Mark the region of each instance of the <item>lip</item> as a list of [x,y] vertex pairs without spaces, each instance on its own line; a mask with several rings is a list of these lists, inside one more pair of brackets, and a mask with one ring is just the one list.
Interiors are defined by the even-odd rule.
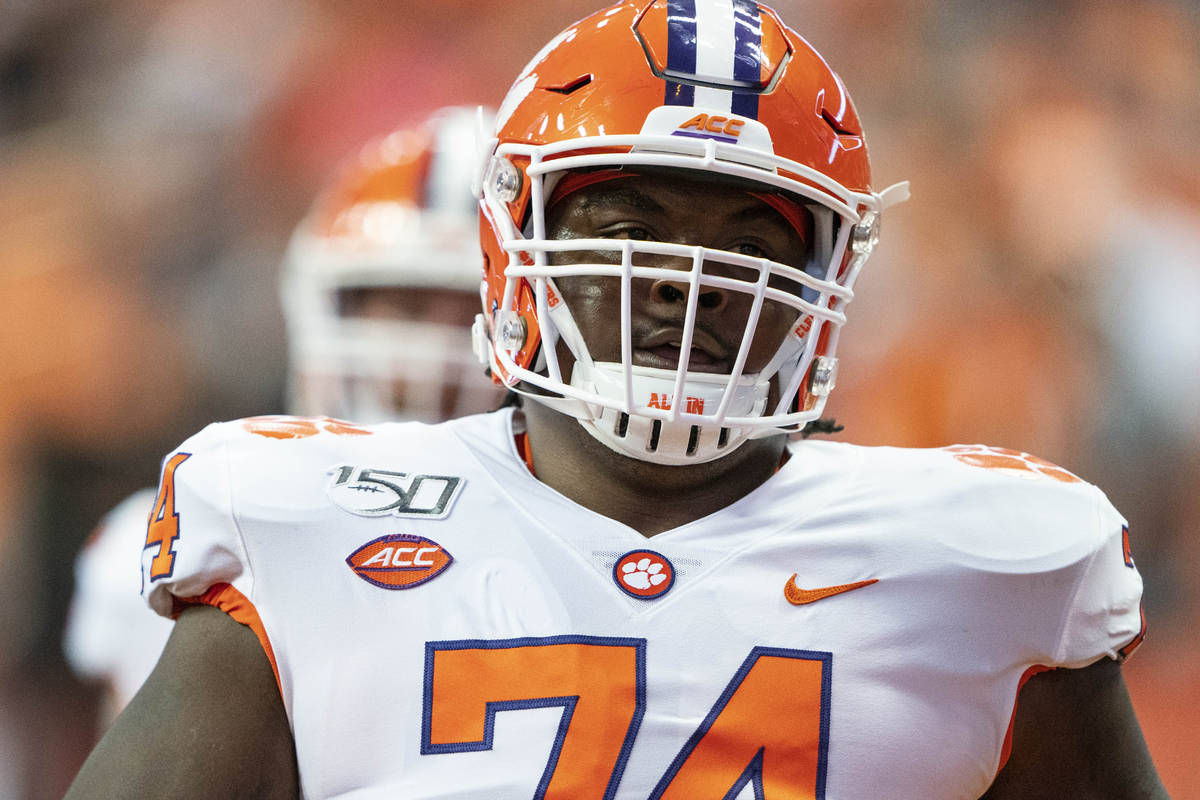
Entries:
[[[634,363],[640,366],[672,370],[677,369],[680,361],[683,333],[681,328],[665,328],[639,339],[635,344],[633,355]],[[688,371],[723,374],[729,370],[724,348],[713,338],[698,328],[693,331],[692,345],[688,361]]]

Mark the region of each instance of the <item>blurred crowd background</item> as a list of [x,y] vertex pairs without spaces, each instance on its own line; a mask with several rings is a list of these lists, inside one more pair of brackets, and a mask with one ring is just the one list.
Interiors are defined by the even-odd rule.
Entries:
[[[523,64],[558,30],[602,4],[601,0],[437,0],[3,0],[0,4],[0,798],[55,798],[63,792],[96,738],[100,691],[69,673],[60,648],[75,555],[101,515],[132,491],[155,482],[160,456],[210,420],[282,411],[286,359],[276,275],[287,237],[337,162],[363,141],[450,103],[496,105]],[[864,119],[878,187],[911,179],[914,199],[888,214],[882,248],[864,276],[843,337],[841,385],[829,404],[849,442],[925,446],[982,442],[1036,453],[1102,486],[1130,521],[1135,556],[1145,579],[1149,636],[1125,673],[1159,770],[1175,798],[1200,797],[1200,767],[1194,757],[1200,726],[1200,419],[1200,5],[1182,0],[838,0],[779,0],[773,5],[840,71]]]

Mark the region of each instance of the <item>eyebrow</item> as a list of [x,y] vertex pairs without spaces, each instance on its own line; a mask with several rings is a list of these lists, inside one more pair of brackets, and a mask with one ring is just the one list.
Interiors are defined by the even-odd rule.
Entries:
[[[585,194],[580,200],[579,211],[589,211],[604,207],[623,206],[651,213],[666,213],[666,208],[635,187],[614,185],[601,187],[596,191]],[[742,224],[758,222],[778,226],[787,231],[794,231],[804,241],[808,241],[804,232],[795,229],[779,212],[759,200],[733,213],[730,220],[735,224]]]
[[598,207],[616,205],[622,205],[634,208],[641,211],[662,213],[666,210],[658,203],[642,192],[633,187],[603,187],[602,189],[584,196],[581,200],[580,210],[591,210]]
[[761,222],[768,225],[777,226],[786,231],[793,232],[803,241],[807,242],[808,238],[803,230],[798,230],[778,211],[765,204],[760,203],[735,212],[731,216],[731,220],[736,224],[744,224],[750,222]]
[[760,204],[747,207],[731,214],[732,219],[739,221],[756,221],[762,219],[768,219],[779,222],[785,226],[789,227],[785,219],[775,210],[764,204]]

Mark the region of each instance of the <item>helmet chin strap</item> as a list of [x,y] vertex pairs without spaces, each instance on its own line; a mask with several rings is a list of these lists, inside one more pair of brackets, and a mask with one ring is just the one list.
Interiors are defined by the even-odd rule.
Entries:
[[[654,463],[680,465],[708,462],[731,452],[751,437],[742,429],[629,414],[601,404],[590,404],[591,417],[577,417],[581,425],[593,436],[611,449],[633,458]],[[635,366],[630,370],[631,393],[636,404],[648,404],[669,411],[681,404],[683,412],[698,413],[718,407],[730,381],[730,376],[701,373],[690,375],[684,385],[683,399],[673,397],[676,371]],[[624,403],[625,393],[625,367],[621,364],[604,362],[587,365],[578,361],[572,372],[571,386]],[[769,382],[747,377],[738,381],[728,411],[731,416],[757,416],[766,406]]]

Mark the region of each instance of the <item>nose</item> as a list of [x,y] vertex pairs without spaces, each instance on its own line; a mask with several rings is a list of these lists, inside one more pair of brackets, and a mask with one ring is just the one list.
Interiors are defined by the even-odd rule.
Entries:
[[[651,299],[655,302],[670,305],[678,303],[686,303],[687,295],[691,288],[690,284],[684,281],[656,280],[651,287]],[[697,302],[698,307],[708,310],[721,311],[727,304],[728,299],[725,290],[710,286],[702,286]]]

